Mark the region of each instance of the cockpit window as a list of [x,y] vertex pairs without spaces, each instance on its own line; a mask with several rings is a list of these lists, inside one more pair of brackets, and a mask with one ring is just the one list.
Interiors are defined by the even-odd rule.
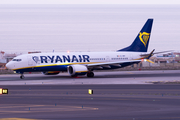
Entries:
[[22,60],[20,59],[14,59],[11,61],[18,61],[18,62]]

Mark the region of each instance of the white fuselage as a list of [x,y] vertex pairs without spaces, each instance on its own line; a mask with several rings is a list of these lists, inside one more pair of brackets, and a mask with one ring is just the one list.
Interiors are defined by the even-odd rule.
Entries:
[[[43,68],[45,72],[46,71],[53,70],[49,67],[55,66],[59,66],[59,69],[54,69],[54,71],[66,71],[68,70],[63,67],[62,70],[60,66],[65,65],[82,64],[84,65],[98,63],[112,62],[119,61],[127,61],[140,58],[141,53],[139,52],[73,52],[68,53],[62,52],[58,53],[54,52],[55,53],[44,53],[26,54],[15,57],[11,62],[9,62],[6,66],[9,68],[16,71],[22,71],[27,72],[28,70],[32,72],[35,71],[43,71]],[[37,69],[37,68],[41,68],[42,69]],[[49,69],[47,68],[48,66],[49,68]]]

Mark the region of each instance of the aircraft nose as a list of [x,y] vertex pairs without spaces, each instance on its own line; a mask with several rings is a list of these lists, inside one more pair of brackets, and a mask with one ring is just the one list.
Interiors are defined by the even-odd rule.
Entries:
[[12,62],[8,62],[6,65],[6,68],[11,69],[13,68],[13,63]]

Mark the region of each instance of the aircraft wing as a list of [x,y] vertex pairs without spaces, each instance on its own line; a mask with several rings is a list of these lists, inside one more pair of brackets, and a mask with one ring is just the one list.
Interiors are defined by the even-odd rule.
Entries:
[[90,64],[87,65],[88,68],[95,68],[99,69],[108,68],[117,67],[121,67],[122,65],[122,67],[126,64],[132,65],[131,64],[142,62],[140,61],[142,60],[126,60],[128,61],[123,61],[109,62],[100,63]]
[[[173,50],[168,50],[170,51],[165,51],[157,52],[153,52],[153,56],[155,54],[165,53],[175,51]],[[150,54],[141,54],[142,57],[148,56]]]

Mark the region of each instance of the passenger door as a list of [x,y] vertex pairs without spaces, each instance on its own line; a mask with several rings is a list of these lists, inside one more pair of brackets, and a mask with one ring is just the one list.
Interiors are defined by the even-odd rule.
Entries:
[[35,66],[35,62],[32,58],[32,56],[28,56],[28,66]]

